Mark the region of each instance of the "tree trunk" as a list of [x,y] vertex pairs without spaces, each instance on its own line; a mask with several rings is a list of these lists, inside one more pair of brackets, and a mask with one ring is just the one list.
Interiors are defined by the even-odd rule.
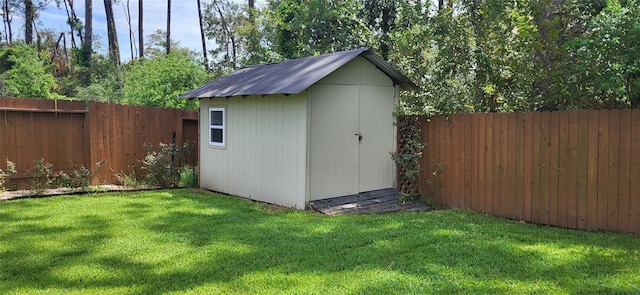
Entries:
[[139,56],[140,58],[144,57],[144,44],[143,23],[143,0],[139,0],[138,3],[138,35],[139,41],[138,39],[139,47]]
[[199,17],[200,32],[201,36],[202,45],[204,61],[205,67],[208,72],[209,70],[209,65],[207,53],[206,42],[203,26],[203,22],[201,6],[201,1],[197,0],[198,13]]
[[482,4],[482,0],[475,0],[471,2],[470,17],[470,21],[473,29],[476,47],[475,50],[476,62],[477,66],[475,70],[474,89],[474,99],[475,105],[491,112],[495,112],[495,104],[491,101],[487,101],[485,94],[484,86],[486,85],[488,80],[489,66],[487,59],[485,56],[484,48],[486,40],[484,33],[483,26],[484,19],[480,11],[480,7]]
[[170,39],[171,11],[171,0],[168,0],[167,13],[167,27],[166,32],[166,54],[168,55],[170,52],[170,43],[171,45]]
[[9,0],[4,0],[2,9],[3,13],[3,20],[5,28],[5,35],[6,41],[8,44],[12,43],[12,31],[11,22],[12,20],[11,15],[11,11],[9,5]]
[[92,31],[92,0],[85,0],[85,37],[83,49],[84,57],[84,61],[85,65],[90,66],[91,62],[92,50],[92,38],[93,40]]
[[254,7],[255,9],[255,5],[254,0],[248,0],[248,6],[253,9]]
[[72,5],[73,1],[74,0],[63,0],[64,4],[66,13],[67,14],[68,22],[70,28],[71,40],[72,48],[75,48],[75,40],[74,36],[75,30],[74,26],[75,20],[72,16],[72,14],[69,9],[69,5]]
[[129,31],[130,46],[131,60],[135,59],[134,58],[134,45],[135,47],[134,34],[132,28],[131,17],[130,4],[130,0],[127,0],[126,5],[126,14]]
[[120,63],[120,56],[116,30],[113,9],[112,0],[104,0],[106,19],[107,17],[107,28],[108,40],[109,54],[110,58],[114,64],[119,65]]
[[33,40],[33,25],[35,17],[35,7],[32,0],[24,0],[25,16],[25,43],[28,44],[32,44]]

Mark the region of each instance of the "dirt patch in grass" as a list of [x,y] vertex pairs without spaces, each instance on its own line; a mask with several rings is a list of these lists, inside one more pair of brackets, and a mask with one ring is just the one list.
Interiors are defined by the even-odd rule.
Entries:
[[0,192],[0,201],[5,201],[26,198],[38,198],[55,196],[66,195],[76,195],[97,193],[119,191],[138,191],[160,189],[157,187],[149,187],[145,186],[141,187],[136,187],[116,185],[101,185],[97,186],[93,186],[86,188],[65,188],[45,189],[41,194],[37,194],[32,190],[26,190],[6,191]]

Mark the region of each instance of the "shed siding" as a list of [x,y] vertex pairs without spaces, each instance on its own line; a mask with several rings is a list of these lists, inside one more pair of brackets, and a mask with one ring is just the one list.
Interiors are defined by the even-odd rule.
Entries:
[[[210,147],[205,137],[201,141],[201,178],[200,186],[212,190],[257,200],[301,209],[305,208],[306,145],[307,129],[307,97],[305,92],[297,95],[286,96],[282,95],[235,97],[228,99],[218,98],[200,100],[201,111],[216,106],[226,106],[227,124],[227,143],[225,149]],[[202,137],[207,135],[207,113],[203,111],[201,119]]]

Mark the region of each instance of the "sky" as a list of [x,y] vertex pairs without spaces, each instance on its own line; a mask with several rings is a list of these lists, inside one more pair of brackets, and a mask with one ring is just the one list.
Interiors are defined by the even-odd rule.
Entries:
[[[181,47],[186,47],[197,52],[202,52],[202,46],[200,37],[197,4],[196,0],[172,0],[171,29],[171,39],[179,42]],[[136,44],[138,39],[138,0],[121,0],[113,5],[122,61],[131,60],[131,54],[129,38],[129,29],[125,12],[126,4],[130,1],[131,22]],[[167,0],[143,0],[143,27],[146,42],[148,35],[159,29],[166,30]],[[38,19],[38,28],[46,28],[51,29],[55,32],[68,32],[67,16],[64,6],[58,8],[52,0],[47,6],[45,10],[40,12]],[[104,2],[99,0],[93,0],[93,34],[100,39],[94,43],[94,51],[105,53],[107,49],[106,15],[104,9]],[[13,26],[14,38],[23,38],[24,34],[23,20],[15,16]],[[74,6],[77,16],[84,22],[85,11],[84,0],[74,0]],[[207,48],[211,49],[214,45],[213,41],[207,41]],[[202,0],[202,5],[211,2],[208,0]],[[134,55],[137,59],[138,50],[134,49]],[[70,38],[67,34],[67,42],[70,42]],[[236,2],[245,2],[240,0],[232,0]]]

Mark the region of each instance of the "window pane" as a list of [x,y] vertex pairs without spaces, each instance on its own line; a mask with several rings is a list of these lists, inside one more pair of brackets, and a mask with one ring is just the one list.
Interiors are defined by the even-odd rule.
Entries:
[[211,125],[223,126],[223,111],[211,111],[210,114]]
[[211,128],[211,142],[218,143],[223,143],[223,131],[224,130],[220,129]]

